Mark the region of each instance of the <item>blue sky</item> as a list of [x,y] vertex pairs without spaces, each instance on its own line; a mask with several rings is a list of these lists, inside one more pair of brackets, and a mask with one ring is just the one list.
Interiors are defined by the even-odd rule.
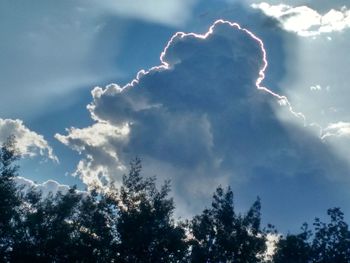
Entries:
[[[145,175],[157,175],[159,180],[172,179],[174,197],[177,203],[177,215],[186,217],[203,209],[218,184],[231,185],[234,190],[239,211],[246,209],[258,195],[262,198],[264,222],[271,222],[284,231],[298,229],[302,222],[324,214],[328,207],[341,206],[347,216],[350,212],[349,201],[350,172],[349,168],[350,108],[347,99],[350,94],[348,83],[350,55],[347,51],[350,38],[350,13],[345,1],[260,1],[218,0],[214,1],[180,0],[158,1],[154,0],[54,1],[5,1],[0,2],[0,31],[2,38],[0,45],[0,86],[2,93],[0,100],[0,139],[4,140],[9,134],[16,134],[23,157],[21,175],[40,184],[52,179],[59,184],[76,184],[82,189],[92,184],[104,186],[111,181],[119,182],[133,156],[142,157]],[[268,64],[262,86],[267,88],[261,91],[255,86],[264,65],[265,50]],[[225,22],[214,24],[219,19],[239,24],[241,28]],[[211,34],[204,36],[213,25]]]

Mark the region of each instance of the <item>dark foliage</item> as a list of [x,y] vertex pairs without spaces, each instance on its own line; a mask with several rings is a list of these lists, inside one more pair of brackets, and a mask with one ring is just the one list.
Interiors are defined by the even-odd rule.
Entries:
[[233,194],[230,188],[225,191],[219,186],[214,195],[211,209],[205,209],[201,215],[195,217],[192,221],[191,229],[194,239],[192,244],[191,262],[247,262],[261,262],[263,258],[263,254],[266,249],[266,239],[265,234],[260,228],[260,211],[261,207],[259,199],[255,202],[246,215],[236,215],[234,211],[233,200]]
[[329,209],[327,213],[330,218],[330,223],[324,223],[318,218],[316,218],[313,224],[314,228],[314,232],[307,229],[307,223],[303,225],[301,233],[296,235],[287,235],[286,237],[282,237],[277,244],[277,249],[274,258],[275,263],[285,262],[302,263],[306,262],[319,263],[346,263],[350,262],[350,232],[347,224],[344,220],[344,216],[339,208],[332,208],[334,209]]
[[168,181],[163,185],[160,190],[157,190],[154,178],[143,179],[140,175],[141,167],[140,159],[136,159],[131,165],[130,171],[128,175],[123,177],[123,183],[120,189],[120,197],[118,201],[118,218],[116,224],[119,237],[119,242],[118,246],[119,254],[123,262],[184,262],[187,250],[185,231],[181,224],[176,225],[171,217],[175,206],[172,199],[167,197],[170,190]]
[[6,261],[8,257],[8,254],[14,242],[13,238],[13,233],[15,226],[15,220],[19,218],[18,208],[21,202],[17,192],[15,182],[14,184],[13,179],[17,174],[18,166],[13,164],[19,157],[16,151],[15,144],[15,137],[10,137],[7,142],[3,144],[0,150],[0,258]]
[[311,247],[308,242],[309,236],[310,238],[311,233],[308,229],[307,223],[302,226],[302,233],[295,235],[288,234],[285,238],[281,238],[278,243],[276,249],[274,257],[274,263],[305,263],[310,262],[311,254]]
[[350,262],[350,232],[343,214],[339,208],[328,209],[330,223],[324,223],[319,219],[315,219],[313,231],[309,230],[307,224],[303,225],[301,233],[282,236],[276,244],[275,255],[270,259],[266,258],[266,242],[269,231],[261,228],[261,205],[259,197],[246,214],[237,214],[234,209],[233,194],[230,188],[224,189],[219,186],[214,194],[211,206],[188,222],[174,220],[173,214],[175,207],[173,199],[169,197],[170,183],[166,181],[160,189],[156,187],[155,178],[142,178],[141,173],[141,160],[135,159],[132,163],[128,174],[124,176],[120,186],[110,187],[108,192],[95,190],[80,192],[74,186],[65,193],[60,192],[44,197],[35,188],[25,192],[14,183],[19,168],[14,164],[18,157],[15,145],[15,140],[12,136],[0,149],[0,262],[71,262],[170,263],[180,262],[207,263],[257,263],[261,262],[290,263],[343,263]]

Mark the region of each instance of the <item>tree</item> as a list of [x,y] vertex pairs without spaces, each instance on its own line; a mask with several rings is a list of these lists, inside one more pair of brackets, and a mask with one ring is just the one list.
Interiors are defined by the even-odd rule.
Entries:
[[308,230],[308,225],[305,223],[302,228],[302,233],[295,235],[289,234],[285,237],[281,237],[277,244],[274,256],[273,257],[273,263],[304,263],[311,262],[311,247],[308,241],[311,235],[311,231]]
[[13,234],[15,222],[15,219],[18,218],[18,208],[21,202],[17,191],[15,183],[13,180],[17,175],[18,166],[13,163],[20,157],[16,148],[15,136],[14,138],[13,136],[8,138],[6,142],[1,146],[0,151],[0,258],[6,261],[13,242]]
[[93,190],[83,197],[79,210],[78,218],[75,223],[76,238],[78,245],[76,248],[76,252],[80,257],[82,262],[115,262],[114,259],[117,258],[117,250],[116,216],[117,210],[115,201],[110,194],[100,194],[95,190]]
[[76,213],[81,197],[73,186],[65,195],[59,192],[54,196],[52,194],[45,198],[42,198],[40,193],[32,191],[23,203],[20,220],[18,223],[15,235],[15,241],[12,246],[10,262],[78,262],[80,256],[75,253],[77,245],[77,239],[74,230],[77,213]]
[[317,263],[341,263],[350,262],[350,232],[347,224],[344,220],[344,215],[339,208],[332,208],[327,211],[327,213],[330,217],[330,221],[328,224],[323,222],[317,217],[313,223],[314,231],[308,230],[306,223],[302,228],[302,233],[295,235],[288,235],[280,240],[277,244],[276,252],[274,256],[274,262],[277,263],[283,262],[300,263],[310,262]]
[[[174,221],[173,214],[175,207],[173,199],[169,197],[170,182],[166,181],[161,187],[157,189],[155,178],[142,178],[141,173],[141,162],[138,158],[131,162],[129,173],[123,176],[122,184],[118,189],[111,187],[108,192],[95,190],[82,193],[72,186],[66,193],[49,194],[46,198],[33,188],[23,193],[16,185],[13,179],[17,176],[18,167],[14,163],[19,157],[16,148],[14,137],[10,137],[0,148],[0,262],[70,262],[161,263],[189,262],[198,263],[257,263],[265,261],[267,234],[272,232],[261,229],[261,203],[259,197],[245,214],[237,214],[234,209],[233,194],[231,188],[223,189],[220,185],[215,191],[211,206],[188,222]],[[282,235],[276,245],[275,253],[272,258],[273,263],[341,263],[350,262],[350,230],[339,207],[327,210],[331,221],[327,224],[316,218],[313,224],[313,231],[309,230],[308,225],[304,223],[301,233]]]
[[320,219],[316,218],[314,223],[315,231],[315,237],[312,243],[313,258],[313,262],[322,263],[333,263],[350,262],[350,232],[347,224],[344,220],[344,215],[340,208],[331,208],[333,209],[328,209],[327,213],[330,217],[330,223],[327,224],[320,221]]
[[222,187],[218,187],[213,197],[212,207],[209,209],[205,209],[201,215],[194,217],[191,224],[191,232],[193,236],[192,247],[191,262],[238,262],[236,263],[262,262],[262,256],[266,249],[266,234],[260,228],[260,208],[261,210],[260,198],[256,201],[245,215],[238,215],[234,212],[233,193],[229,187],[225,192]]
[[155,184],[155,178],[142,178],[140,173],[141,171],[141,160],[135,159],[131,164],[131,168],[128,175],[124,176],[119,195],[117,227],[119,243],[118,248],[119,257],[122,262],[128,262],[132,263],[143,262],[150,262],[154,263],[161,262],[183,262],[187,252],[187,245],[185,241],[185,231],[181,224],[176,224],[172,218],[174,207],[173,199],[168,197],[170,189],[169,182],[166,182],[159,191]]

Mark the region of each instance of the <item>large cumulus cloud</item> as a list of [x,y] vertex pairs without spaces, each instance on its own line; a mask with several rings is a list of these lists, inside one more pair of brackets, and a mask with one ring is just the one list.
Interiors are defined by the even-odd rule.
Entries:
[[[194,168],[205,164],[209,166],[220,165],[222,157],[213,152],[223,138],[225,131],[216,125],[224,125],[225,119],[232,114],[237,115],[236,122],[245,118],[238,112],[243,105],[250,106],[245,99],[258,100],[253,93],[261,93],[255,89],[255,83],[263,66],[263,54],[260,44],[247,33],[227,23],[220,22],[213,27],[213,31],[207,38],[179,33],[172,38],[161,57],[163,64],[148,71],[140,71],[136,79],[129,84],[122,88],[115,84],[109,85],[106,89],[96,88],[92,91],[94,101],[88,107],[93,117],[97,122],[94,126],[79,131],[81,135],[89,133],[92,138],[96,140],[97,136],[90,132],[98,125],[104,122],[119,127],[130,125],[130,130],[127,137],[128,143],[117,150],[120,159],[126,160],[136,154],[190,168]],[[58,139],[67,144],[70,138],[71,142],[78,129],[74,129],[67,137],[56,135]],[[118,137],[115,132],[106,142],[111,140],[118,141]],[[85,145],[92,146],[87,139],[80,136]],[[73,142],[72,146],[76,148],[77,144]],[[236,99],[239,104],[233,103]],[[216,134],[220,130],[220,136]]]
[[[138,155],[144,160],[145,174],[171,178],[175,189],[175,196],[179,200],[178,207],[185,209],[191,207],[202,206],[202,201],[209,196],[216,185],[231,183],[236,190],[250,182],[259,182],[249,187],[255,194],[268,194],[275,191],[275,198],[283,184],[291,178],[307,178],[310,184],[316,178],[340,179],[342,174],[348,171],[347,166],[340,160],[315,136],[291,122],[281,120],[276,114],[276,110],[288,111],[290,118],[298,119],[302,123],[302,118],[292,110],[286,97],[281,96],[268,89],[260,87],[266,65],[263,43],[256,36],[234,24],[218,20],[205,35],[178,33],[170,40],[161,56],[161,65],[146,71],[140,71],[135,79],[123,87],[113,83],[105,88],[96,87],[92,92],[93,102],[87,106],[96,124],[86,128],[71,128],[66,135],[55,135],[61,142],[85,155],[77,170],[84,182],[101,181],[119,180],[129,160]],[[306,182],[296,181],[285,187],[289,192]],[[334,177],[332,171],[336,167],[339,178]]]

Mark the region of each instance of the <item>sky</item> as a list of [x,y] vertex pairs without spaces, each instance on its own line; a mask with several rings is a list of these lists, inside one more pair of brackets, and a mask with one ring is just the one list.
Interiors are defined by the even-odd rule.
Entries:
[[40,0],[32,2],[21,0],[1,0],[0,5],[0,90],[0,141],[4,142],[9,135],[15,134],[22,157],[19,184],[33,185],[44,191],[62,191],[74,183],[81,191],[96,184],[108,191],[108,184],[120,182],[123,174],[127,172],[130,161],[137,156],[143,160],[143,176],[157,176],[159,182],[170,179],[172,183],[172,194],[176,203],[176,215],[186,219],[208,206],[213,192],[218,185],[231,186],[234,191],[237,211],[245,211],[258,195],[262,200],[263,223],[273,223],[281,231],[297,231],[303,222],[324,216],[328,208],[340,206],[349,219],[350,213],[350,107],[348,101],[350,90],[348,86],[350,73],[348,45],[350,38],[350,8],[345,1],[296,0],[292,1],[210,0],[85,0],[67,1]]

